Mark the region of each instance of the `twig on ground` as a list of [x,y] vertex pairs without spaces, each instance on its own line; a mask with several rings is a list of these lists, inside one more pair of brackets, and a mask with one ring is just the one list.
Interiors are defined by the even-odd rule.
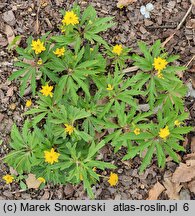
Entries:
[[[191,11],[193,6],[193,5],[192,3],[185,15],[181,21],[178,25],[174,32],[175,33],[173,33],[162,43],[162,47],[166,47],[164,46],[173,38],[176,33],[176,31],[180,29],[187,17]],[[123,70],[123,73],[127,73],[137,71],[138,69],[138,67],[137,66],[133,66],[128,68],[127,68]],[[187,66],[192,62],[195,57],[194,55],[193,57],[187,65]]]
[[180,29],[187,17],[191,11],[193,6],[193,5],[192,3],[185,15],[181,21],[178,25],[174,32],[175,33],[173,33],[162,43],[162,47],[166,47],[164,46],[173,38],[176,33],[176,31]]
[[137,71],[139,68],[137,66],[134,66],[127,68],[123,70],[123,73],[127,73]]
[[10,193],[13,194],[24,192],[28,191],[28,189],[24,190],[20,190],[12,192]]
[[193,6],[193,4],[191,4],[191,5],[183,18],[177,27],[176,30],[179,30],[183,24],[187,17],[191,11]]
[[195,54],[185,66],[188,67],[195,58]]
[[178,26],[174,25],[165,25],[163,26],[148,26],[145,28],[150,29],[156,29],[161,28],[164,29],[162,28],[174,29]]

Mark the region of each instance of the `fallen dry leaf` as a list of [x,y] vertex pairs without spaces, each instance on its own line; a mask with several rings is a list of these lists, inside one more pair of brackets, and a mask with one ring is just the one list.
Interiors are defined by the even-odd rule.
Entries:
[[43,196],[42,195],[41,200],[49,200],[50,196],[50,194],[48,190],[45,190],[45,192]]
[[15,37],[13,29],[8,25],[5,25],[5,33],[7,37],[8,43],[11,44],[11,43],[14,39]]
[[137,2],[137,0],[118,0],[117,7],[120,8],[124,6],[126,6],[132,3]]
[[8,88],[6,96],[10,97],[14,95],[13,94],[14,87],[9,87],[9,90]]
[[12,175],[16,175],[17,177],[18,174],[16,170],[12,167],[10,167],[10,174]]
[[148,196],[147,200],[157,200],[157,199],[159,196],[165,189],[163,186],[164,185],[161,185],[158,181],[149,192],[149,196]]
[[191,140],[191,151],[192,153],[195,152],[195,137],[192,137]]
[[195,0],[191,0],[191,2],[194,6],[195,4]]
[[184,156],[184,160],[195,160],[195,151],[194,153],[188,154]]
[[188,187],[191,192],[195,193],[195,180],[191,181],[189,184],[188,182]]
[[[186,164],[182,163],[181,162],[178,168],[177,168],[173,174],[172,179],[172,181],[176,183],[187,182],[191,181],[195,176],[195,164],[191,162],[189,161],[191,160],[187,161],[186,160]],[[189,166],[187,165],[188,163],[189,165]]]
[[7,46],[8,43],[6,38],[4,38],[0,33],[0,46],[3,47]]
[[34,189],[38,189],[41,183],[39,180],[37,180],[34,174],[28,174],[28,179],[27,177],[26,182],[28,189],[33,188]]
[[189,166],[192,166],[190,167],[195,166],[195,160],[186,160],[186,164],[189,168]]
[[165,191],[170,199],[173,200],[179,200],[179,193],[182,187],[183,186],[179,184],[181,183],[176,183],[172,182],[171,178],[170,177],[168,178],[164,178],[164,180],[163,184],[166,189],[166,191]]

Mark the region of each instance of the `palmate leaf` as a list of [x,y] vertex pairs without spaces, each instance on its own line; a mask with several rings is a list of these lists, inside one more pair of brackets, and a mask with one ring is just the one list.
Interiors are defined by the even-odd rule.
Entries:
[[[130,91],[132,90],[128,91],[129,90],[122,92],[117,95],[116,99],[118,99],[130,105],[135,108],[137,108],[137,104],[135,99],[133,97]],[[136,92],[135,90],[134,92]]]
[[52,36],[51,39],[52,40],[58,43],[58,45],[63,46],[69,45],[69,44],[74,42],[74,38],[69,35],[60,35],[56,36]]
[[97,167],[99,169],[103,170],[107,168],[110,169],[114,169],[118,168],[114,165],[107,162],[100,161],[94,160],[92,160],[86,164],[88,165],[86,166],[91,167]]
[[170,62],[174,62],[174,61],[179,59],[180,56],[178,55],[172,55],[170,56],[165,60],[170,63]]
[[127,160],[133,158],[139,153],[140,149],[136,147],[131,147],[133,148],[129,149],[129,151],[123,158],[123,160]]
[[141,174],[150,163],[152,159],[153,153],[154,153],[155,143],[152,143],[150,147],[149,147],[147,152],[145,156],[139,169],[140,171]]
[[138,45],[140,50],[144,55],[144,56],[148,63],[151,67],[152,70],[153,57],[151,55],[149,50],[147,46],[144,42],[140,41],[139,43],[138,41]]
[[88,175],[85,169],[81,169],[81,173],[83,180],[84,189],[87,190],[87,193],[92,200],[94,197],[93,191],[92,190],[91,185],[88,179],[89,179],[88,176]]
[[151,111],[154,107],[154,105],[155,99],[157,95],[155,83],[155,79],[152,77],[150,80],[147,90],[148,94],[147,102],[148,100],[150,107]]
[[86,84],[85,80],[83,80],[73,74],[72,77],[83,90],[85,92],[86,96],[90,98],[89,86],[90,85]]
[[96,10],[90,5],[84,10],[81,21],[81,25],[85,24],[83,23],[90,20],[93,21],[94,21],[97,15]]
[[175,162],[179,163],[179,156],[173,151],[169,145],[164,145],[164,148],[169,155]]
[[[141,152],[142,152],[146,149],[151,145],[152,141],[148,140],[147,141],[145,140],[143,141],[139,141],[139,145],[137,146],[131,146],[128,148],[128,152],[127,153],[123,158],[123,160],[126,160],[134,158],[137,154],[141,154]],[[121,139],[122,141],[122,138]]]
[[156,146],[156,152],[158,164],[158,166],[164,168],[165,166],[166,161],[166,157],[164,152],[164,148],[163,150],[161,143],[158,143],[157,141]]
[[85,142],[89,142],[93,140],[93,137],[92,137],[88,134],[82,131],[75,130],[75,132],[74,130],[75,134],[82,138]]
[[155,58],[159,56],[163,48],[162,49],[160,40],[159,40],[155,41],[155,42],[150,49],[152,52],[152,56]]
[[53,102],[51,97],[47,97],[43,96],[40,94],[38,94],[40,98],[41,99],[37,101],[37,104],[39,104],[38,108],[33,108],[24,113],[26,115],[37,114],[39,114],[35,116],[31,119],[33,119],[32,122],[34,126],[39,122],[46,116],[48,116],[51,112],[52,114],[52,109],[51,109],[53,105]]
[[54,95],[55,102],[56,104],[61,100],[65,93],[66,85],[68,77],[68,75],[65,75],[61,77],[58,84],[57,84],[55,88]]
[[15,125],[13,125],[11,133],[12,142],[11,140],[11,146],[13,149],[9,154],[5,156],[3,160],[15,169],[20,173],[26,172],[30,172],[32,165],[33,167],[33,163],[35,160],[36,148],[41,144],[42,140],[39,140],[36,136],[36,135],[35,131],[31,132],[29,131],[30,127],[30,124],[28,120],[26,120],[23,127],[22,132],[21,134]]
[[68,106],[67,108],[69,115],[69,117],[73,122],[79,119],[81,119],[89,117],[91,115],[88,111],[87,113],[84,109],[76,108],[78,107]]
[[77,104],[78,98],[77,91],[79,87],[78,86],[74,81],[72,78],[72,77],[69,76],[67,80],[67,89],[66,89],[68,94],[70,94],[70,97],[74,104],[75,105]]
[[29,71],[31,67],[28,65],[26,66],[25,67],[25,68],[18,70],[12,73],[10,77],[9,78],[10,82],[11,81],[19,77],[23,74],[24,74],[28,71]]
[[174,134],[186,134],[193,130],[193,127],[186,126],[184,127],[178,127],[173,129],[172,132]]
[[102,141],[96,145],[95,142],[92,142],[92,143],[89,149],[87,159],[86,157],[86,161],[91,159],[95,154],[97,154],[102,147],[105,146],[105,141]]

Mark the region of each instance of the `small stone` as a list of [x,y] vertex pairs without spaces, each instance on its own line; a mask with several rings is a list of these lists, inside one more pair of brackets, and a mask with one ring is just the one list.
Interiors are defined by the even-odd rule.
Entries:
[[143,185],[142,183],[140,186],[141,189],[144,189],[145,187],[144,183]]
[[50,196],[50,194],[48,190],[45,190],[45,192],[43,196],[42,196],[40,200],[48,200]]
[[6,190],[6,191],[3,192],[3,195],[11,199],[13,199],[13,196],[11,192]]
[[147,33],[147,30],[142,26],[140,26],[140,32],[143,34]]
[[22,193],[24,194],[21,194],[21,197],[25,200],[31,200],[31,195],[26,193]]
[[167,6],[168,8],[173,9],[175,7],[176,3],[175,1],[170,1]]
[[180,200],[190,200],[191,198],[190,199],[190,194],[189,190],[185,189],[182,189],[180,193]]
[[118,194],[116,195],[114,200],[121,200],[121,196],[122,195]]
[[11,110],[15,110],[16,108],[16,104],[15,103],[11,103],[9,107]]
[[72,195],[74,191],[74,189],[72,185],[71,184],[67,184],[64,189],[65,196],[66,195]]
[[118,169],[117,173],[118,172],[120,175],[123,171],[123,169]]
[[144,20],[145,26],[150,26],[154,24],[151,20],[146,19]]
[[190,19],[186,24],[186,28],[195,29],[195,19]]
[[15,16],[12,10],[11,10],[4,12],[2,17],[3,19],[8,25],[13,26],[15,25],[16,21]]

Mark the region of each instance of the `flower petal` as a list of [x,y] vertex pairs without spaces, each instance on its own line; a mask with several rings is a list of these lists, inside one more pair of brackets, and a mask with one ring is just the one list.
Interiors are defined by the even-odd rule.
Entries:
[[142,15],[145,15],[146,11],[146,7],[145,6],[141,6],[140,11]]
[[154,5],[152,3],[148,3],[146,6],[146,10],[150,12],[151,11],[154,9]]
[[147,10],[144,15],[145,18],[150,18],[150,14]]

